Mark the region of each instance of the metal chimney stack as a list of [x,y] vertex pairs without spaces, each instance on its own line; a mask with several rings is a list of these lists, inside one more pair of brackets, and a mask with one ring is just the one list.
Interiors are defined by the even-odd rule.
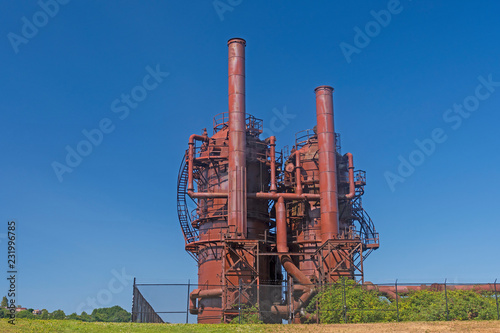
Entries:
[[246,156],[245,93],[245,40],[238,38],[228,40],[228,99],[229,121],[229,171],[228,216],[228,221],[230,232],[236,232],[238,238],[246,238],[247,232],[246,186]]
[[320,86],[315,89],[316,97],[317,132],[319,151],[319,170],[321,217],[321,237],[322,241],[336,238],[339,232],[338,213],[337,182],[335,138],[333,111],[333,100],[332,96],[333,88],[329,86]]

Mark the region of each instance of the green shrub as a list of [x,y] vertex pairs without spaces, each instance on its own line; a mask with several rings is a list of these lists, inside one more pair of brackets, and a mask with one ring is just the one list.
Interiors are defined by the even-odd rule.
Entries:
[[[241,319],[240,321],[240,316],[237,316],[231,320],[231,324],[262,324],[263,322],[260,318],[260,314],[259,307],[256,305],[248,307],[249,306],[244,306],[241,310]],[[234,306],[237,307],[237,304]]]
[[[344,322],[344,312],[347,321],[352,323],[394,321],[397,315],[393,311],[393,305],[386,298],[382,297],[375,291],[370,291],[366,290],[352,280],[343,277],[339,282],[327,286],[312,299],[307,307],[307,311],[312,314],[319,313],[321,323],[340,323]],[[344,286],[345,288],[345,301],[346,309],[344,309]]]
[[[319,313],[320,323],[341,323],[345,321],[352,323],[393,321],[397,320],[396,302],[388,300],[375,290],[369,291],[349,279],[342,279],[338,282],[327,286],[312,299],[306,310],[311,314]],[[495,297],[492,293],[469,290],[447,290],[449,320],[492,320],[497,318]],[[404,321],[440,321],[447,320],[446,299],[444,291],[419,290],[400,297],[398,302],[399,312],[399,320]],[[344,310],[344,296],[346,308]]]

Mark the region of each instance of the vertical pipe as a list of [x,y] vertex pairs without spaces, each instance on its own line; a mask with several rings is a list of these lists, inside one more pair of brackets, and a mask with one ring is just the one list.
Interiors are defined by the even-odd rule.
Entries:
[[348,164],[349,184],[349,192],[345,197],[346,199],[350,199],[354,198],[355,194],[354,172],[353,157],[353,156],[350,152],[345,155],[348,157]]
[[287,238],[286,209],[283,197],[279,197],[276,207],[276,235],[277,251],[281,253],[285,252],[289,252],[287,244]]
[[194,190],[193,181],[193,170],[194,150],[194,140],[193,142],[189,142],[188,159],[188,186],[187,190],[189,191],[193,191]]
[[295,153],[295,162],[296,160],[295,166],[296,186],[296,194],[302,194],[301,174],[301,167],[300,154],[300,150],[296,150]]
[[317,131],[319,150],[319,167],[320,189],[321,219],[321,238],[323,242],[336,237],[339,229],[338,224],[337,178],[336,169],[335,135],[334,130],[332,87],[326,86],[320,86],[315,89],[316,98]]
[[195,140],[206,142],[209,140],[206,129],[204,129],[203,135],[200,135],[192,134],[189,139],[188,162],[188,185],[187,190],[189,191],[193,191],[194,189],[193,178],[193,169],[195,150]]
[[270,140],[270,164],[271,162],[270,171],[271,180],[270,187],[270,192],[277,192],[276,177],[276,154],[275,150],[276,144],[276,137],[271,135]]
[[228,222],[230,232],[236,232],[238,238],[246,238],[247,231],[246,194],[246,153],[245,96],[245,40],[238,38],[228,40],[228,99],[229,121],[229,167],[228,171],[229,183],[228,210]]

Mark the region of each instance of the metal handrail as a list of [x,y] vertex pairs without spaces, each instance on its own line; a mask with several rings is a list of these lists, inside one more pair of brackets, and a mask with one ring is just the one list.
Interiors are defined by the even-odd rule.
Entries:
[[[247,113],[245,121],[246,125],[246,129],[251,133],[257,135],[261,134],[263,131],[263,120],[255,117]],[[214,134],[218,132],[223,129],[227,128],[229,125],[229,112],[223,112],[214,116],[213,121],[213,126]]]
[[193,242],[197,241],[199,238],[198,232],[191,226],[191,217],[188,208],[186,199],[187,193],[187,183],[188,165],[186,162],[187,150],[183,158],[179,170],[177,185],[177,209],[179,221],[183,234],[185,238],[186,245]]

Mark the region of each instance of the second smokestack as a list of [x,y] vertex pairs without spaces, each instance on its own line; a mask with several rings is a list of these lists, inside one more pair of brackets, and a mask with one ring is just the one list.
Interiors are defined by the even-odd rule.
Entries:
[[316,97],[317,132],[319,152],[319,169],[320,191],[321,219],[321,238],[323,242],[337,237],[339,231],[338,218],[337,183],[336,161],[335,140],[333,109],[333,100],[332,96],[333,88],[329,86],[320,86],[315,89]]

